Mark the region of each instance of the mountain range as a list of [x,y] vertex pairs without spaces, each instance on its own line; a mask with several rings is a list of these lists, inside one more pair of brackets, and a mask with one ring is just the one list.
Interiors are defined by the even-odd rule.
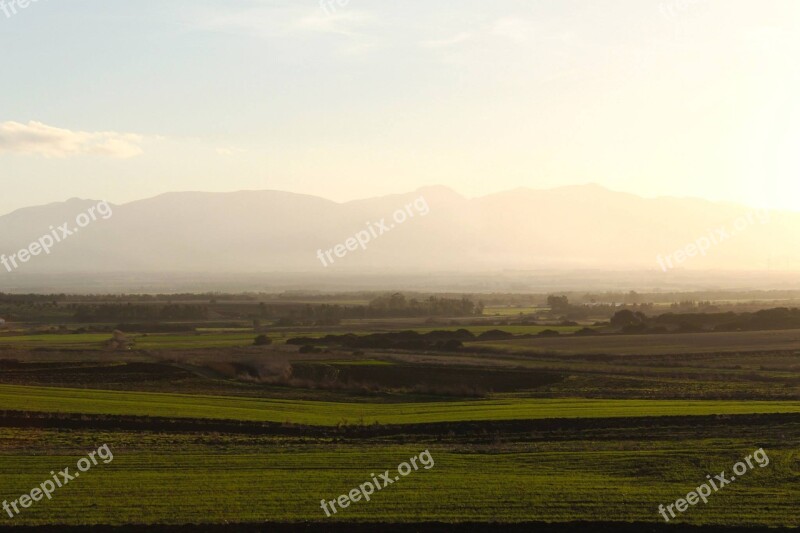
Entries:
[[[12,270],[0,266],[0,291],[16,274],[119,273],[306,273],[323,276],[333,273],[368,273],[483,272],[500,270],[579,269],[645,270],[657,272],[692,270],[758,271],[800,269],[800,257],[794,245],[800,233],[800,213],[759,211],[743,206],[689,198],[645,198],[588,184],[539,191],[525,188],[469,199],[443,186],[428,187],[407,193],[339,203],[313,196],[270,190],[222,193],[176,192],[109,207],[112,215],[77,226],[76,217],[98,205],[99,200],[79,199],[21,209],[0,217],[0,253],[11,256],[66,223],[73,233],[52,246],[49,254],[40,253]],[[705,239],[710,243],[704,254],[686,255]],[[364,239],[369,235],[365,248],[353,246],[357,235]]]

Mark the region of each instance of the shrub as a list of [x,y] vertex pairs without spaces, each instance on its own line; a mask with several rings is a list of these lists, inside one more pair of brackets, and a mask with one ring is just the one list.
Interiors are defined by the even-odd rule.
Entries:
[[322,351],[321,349],[311,345],[304,345],[299,349],[299,353],[321,353]]
[[459,350],[463,348],[463,343],[456,339],[448,339],[450,340],[442,341],[438,342],[435,346],[435,348],[447,351],[455,351]]
[[272,344],[272,340],[268,337],[265,335],[259,335],[255,338],[254,342],[254,346],[264,346]]
[[537,336],[546,337],[555,337],[560,336],[560,332],[550,329],[546,329],[539,332]]
[[503,340],[513,338],[513,334],[505,331],[499,330],[490,330],[480,334],[476,339],[480,341],[489,340]]

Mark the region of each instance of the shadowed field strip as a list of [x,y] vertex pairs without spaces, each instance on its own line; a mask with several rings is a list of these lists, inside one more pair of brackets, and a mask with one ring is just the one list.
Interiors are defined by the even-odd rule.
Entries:
[[0,385],[0,409],[51,412],[240,420],[247,421],[280,422],[324,426],[332,426],[342,422],[396,424],[470,421],[560,418],[592,418],[792,413],[800,413],[800,401],[713,401],[691,400],[616,400],[594,399],[515,399],[393,404],[340,403],[311,401],[152,393]]
[[533,338],[498,341],[468,342],[468,346],[487,348],[509,353],[530,352],[565,355],[582,355],[597,354],[620,355],[666,355],[677,354],[763,352],[774,350],[795,351],[800,341],[800,330],[791,330],[666,334],[579,336],[564,336],[552,338]]

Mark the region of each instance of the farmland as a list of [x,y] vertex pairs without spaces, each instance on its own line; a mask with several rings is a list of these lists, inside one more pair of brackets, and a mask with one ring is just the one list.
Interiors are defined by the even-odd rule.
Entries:
[[[151,333],[130,335],[139,349],[178,349],[238,347],[252,345],[254,333],[252,328],[209,328],[198,328],[197,333],[185,334],[173,334]],[[100,349],[105,341],[109,340],[109,333],[43,333],[34,335],[10,335],[0,336],[0,347],[17,348],[67,348]],[[505,326],[504,330],[517,335],[536,334],[547,328],[569,334],[580,328],[576,326],[526,326],[512,325]],[[280,343],[297,336],[321,337],[340,331],[332,329],[326,330],[297,330],[277,331],[272,334],[275,342]],[[462,328],[477,335],[495,329],[497,326],[466,326]],[[378,326],[374,329],[353,330],[349,329],[343,330],[351,333],[362,334],[374,331],[383,331],[398,330],[402,328],[390,329]],[[425,333],[449,328],[423,327],[413,327],[416,332]]]
[[545,353],[569,355],[602,354],[625,355],[669,355],[679,353],[700,353],[774,351],[780,350],[791,351],[800,351],[800,330],[709,333],[690,333],[674,335],[614,335],[591,337],[581,337],[545,338],[479,342],[472,343],[472,346],[513,353]]
[[283,422],[311,425],[335,425],[342,422],[360,422],[364,424],[399,424],[459,421],[502,420],[552,418],[600,418],[680,415],[722,415],[766,413],[800,413],[800,402],[736,402],[714,401],[539,399],[486,400],[459,402],[409,403],[399,409],[394,405],[250,399],[109,391],[89,391],[34,387],[0,386],[0,405],[9,410],[29,410],[49,412],[225,419],[251,421]]
[[[41,481],[48,471],[70,465],[97,443],[107,443],[114,452],[114,462],[98,466],[55,495],[54,499],[26,510],[16,523],[185,523],[201,516],[210,523],[315,520],[365,521],[377,513],[388,522],[410,522],[422,518],[443,521],[496,520],[501,511],[504,521],[567,521],[579,516],[586,520],[655,521],[657,504],[670,502],[705,480],[705,473],[723,470],[753,450],[746,433],[736,438],[733,429],[721,435],[685,440],[609,441],[470,444],[446,443],[387,444],[378,442],[330,443],[261,437],[115,432],[0,430],[0,471],[4,495],[20,494]],[[753,471],[680,519],[682,523],[704,523],[784,526],[797,524],[796,508],[800,497],[793,489],[788,443],[762,436],[756,442],[769,452],[770,465]],[[428,448],[436,464],[431,470],[419,470],[375,495],[370,502],[359,502],[328,520],[320,509],[319,500],[333,498],[370,479],[370,474],[388,469]],[[46,455],[30,456],[30,448],[53,450]],[[789,435],[799,436],[796,424]]]
[[[797,444],[800,440],[799,330],[580,336],[583,325],[500,323],[514,316],[499,308],[486,316],[437,324],[418,319],[349,320],[337,325],[286,326],[210,321],[176,326],[164,323],[112,335],[112,324],[93,324],[89,328],[22,326],[0,333],[0,497],[12,500],[42,481],[51,470],[64,468],[104,443],[114,451],[114,462],[99,465],[57,494],[14,518],[13,525],[180,525],[198,521],[234,531],[267,521],[276,532],[302,522],[353,528],[377,516],[388,525],[418,529],[422,520],[451,524],[497,521],[507,524],[534,522],[613,524],[659,524],[658,505],[672,503],[706,478],[762,447],[771,461],[672,521],[684,525],[797,527]],[[408,476],[375,496],[328,518],[318,505],[427,449],[436,465]],[[363,348],[344,345],[342,341],[377,334],[387,340],[475,336],[460,345],[421,344]],[[268,333],[270,345],[253,346],[258,328]],[[110,348],[109,341],[118,337],[133,341],[121,349]]]
[[800,150],[800,1],[475,0],[471,1],[264,0],[78,1],[0,0],[0,39],[6,46],[0,156],[0,533],[800,533]]

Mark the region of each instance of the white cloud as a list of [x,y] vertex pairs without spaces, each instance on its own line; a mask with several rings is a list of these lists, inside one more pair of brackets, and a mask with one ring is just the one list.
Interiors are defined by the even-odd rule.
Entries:
[[0,123],[0,153],[14,153],[28,155],[39,155],[49,158],[62,158],[80,155],[96,155],[117,158],[128,158],[140,155],[142,151],[140,145],[143,140],[142,136],[130,133],[73,131],[46,125],[32,120],[26,124],[10,121]]

